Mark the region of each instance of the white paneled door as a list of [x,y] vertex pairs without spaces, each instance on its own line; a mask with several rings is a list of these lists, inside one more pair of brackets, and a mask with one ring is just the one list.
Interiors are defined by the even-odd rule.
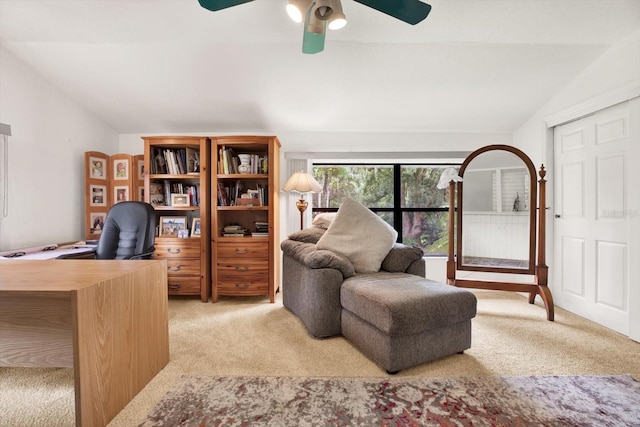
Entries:
[[640,273],[640,238],[638,229],[640,198],[640,166],[638,124],[638,99],[616,105],[587,117],[554,128],[554,238],[553,293],[557,305],[640,341]]

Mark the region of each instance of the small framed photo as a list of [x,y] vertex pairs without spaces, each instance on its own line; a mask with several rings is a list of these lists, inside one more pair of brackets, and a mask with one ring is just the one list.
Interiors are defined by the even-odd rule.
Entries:
[[117,203],[122,201],[126,201],[130,200],[129,195],[129,186],[114,186],[114,192],[115,202],[113,203]]
[[113,164],[114,169],[114,173],[113,180],[129,180],[129,163],[128,159],[116,159]]
[[104,185],[90,185],[90,206],[107,206],[107,187]]
[[187,216],[161,216],[160,219],[160,228],[159,235],[165,237],[179,237],[179,230],[187,230]]
[[150,185],[150,193],[149,195],[150,199],[150,203],[155,206],[163,206],[165,205],[163,185],[161,183],[151,182]]
[[186,207],[190,206],[189,199],[189,195],[187,194],[182,194],[172,193],[171,196],[171,205],[175,207]]
[[138,201],[144,202],[145,201],[144,196],[144,186],[138,186]]
[[106,217],[106,212],[96,212],[90,214],[90,221],[91,223],[90,232],[94,234],[100,234],[104,226],[104,222]]
[[189,230],[185,230],[187,229],[183,230],[179,230],[178,233],[178,238],[189,238]]
[[144,180],[144,159],[139,159],[137,163],[138,179],[139,180]]
[[94,157],[90,157],[90,179],[101,179],[106,180],[106,170],[107,168],[106,159]]
[[193,218],[191,232],[191,237],[200,237],[201,235],[201,222],[200,218]]

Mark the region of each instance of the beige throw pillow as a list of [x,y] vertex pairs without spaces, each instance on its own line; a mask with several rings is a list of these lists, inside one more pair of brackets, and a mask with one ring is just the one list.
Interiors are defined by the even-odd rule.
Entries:
[[317,248],[331,250],[347,257],[352,263],[357,273],[371,273],[379,271],[382,262],[393,246],[396,241],[397,233],[393,228],[377,215],[361,204],[351,199],[346,199],[339,208],[336,216],[323,236],[318,240]]

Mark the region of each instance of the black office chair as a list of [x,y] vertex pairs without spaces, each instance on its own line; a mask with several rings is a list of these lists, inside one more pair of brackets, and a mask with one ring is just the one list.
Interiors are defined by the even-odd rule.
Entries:
[[144,202],[134,201],[123,201],[112,206],[108,211],[95,253],[95,259],[115,259],[119,260],[142,259],[151,259],[155,250],[156,213],[152,205]]

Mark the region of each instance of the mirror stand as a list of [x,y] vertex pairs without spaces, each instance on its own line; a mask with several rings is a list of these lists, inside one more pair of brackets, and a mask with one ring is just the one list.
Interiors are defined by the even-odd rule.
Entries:
[[[529,243],[531,258],[537,252],[537,261],[534,267],[530,264],[533,268],[515,272],[513,268],[503,268],[499,266],[483,267],[477,267],[463,263],[462,248],[462,216],[463,212],[462,191],[464,176],[462,182],[449,181],[449,219],[447,274],[448,284],[457,287],[520,292],[529,294],[529,303],[534,304],[536,295],[540,295],[549,321],[554,321],[554,307],[552,294],[548,286],[548,267],[546,263],[545,249],[546,241],[545,237],[546,229],[546,172],[543,164],[538,172],[539,178],[537,182],[538,192],[538,200],[537,219],[535,213],[531,214],[532,219],[529,226],[532,235]],[[515,281],[489,280],[462,278],[458,278],[456,273],[460,270],[481,271],[499,275],[509,273],[533,275],[532,283],[523,283]],[[476,151],[467,158],[460,169],[462,175],[469,163],[477,154],[493,150],[507,150],[519,156],[526,164],[530,164],[531,183],[535,186],[535,169],[526,155],[513,147],[503,146],[489,146]],[[455,219],[456,211],[456,186],[458,198],[458,217],[457,228]],[[535,193],[532,188],[531,208],[535,209]],[[538,225],[537,236],[535,232],[536,221]],[[457,246],[457,254],[453,252]]]

